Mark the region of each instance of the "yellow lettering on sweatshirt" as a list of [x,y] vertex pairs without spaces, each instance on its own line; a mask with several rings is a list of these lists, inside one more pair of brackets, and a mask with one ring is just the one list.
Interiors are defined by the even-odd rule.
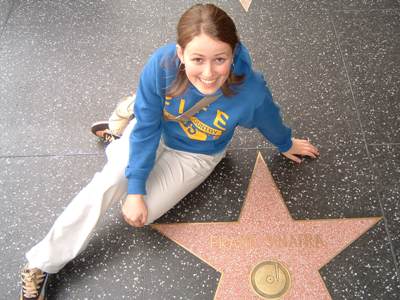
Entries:
[[207,134],[199,130],[195,127],[193,123],[189,122],[184,123],[182,122],[178,122],[181,127],[189,138],[194,140],[205,141],[207,140]]
[[178,113],[181,114],[184,112],[185,103],[185,99],[181,99],[180,101],[179,110],[178,108]]
[[210,135],[216,136],[220,136],[222,133],[222,131],[211,127],[201,121],[197,118],[195,117],[191,117],[191,119],[190,119],[197,128],[202,131]]
[[222,111],[218,110],[217,109],[217,113],[213,123],[214,126],[224,131],[227,124],[226,121],[227,120],[229,119],[229,115]]

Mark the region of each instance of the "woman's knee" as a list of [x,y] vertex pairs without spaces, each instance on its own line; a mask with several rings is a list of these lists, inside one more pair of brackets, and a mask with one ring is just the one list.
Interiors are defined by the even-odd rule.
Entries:
[[100,183],[105,186],[108,186],[118,184],[127,181],[126,177],[125,176],[125,167],[121,165],[119,167],[117,164],[113,164],[109,162],[103,167],[103,168],[100,172],[96,173],[93,179],[94,182]]

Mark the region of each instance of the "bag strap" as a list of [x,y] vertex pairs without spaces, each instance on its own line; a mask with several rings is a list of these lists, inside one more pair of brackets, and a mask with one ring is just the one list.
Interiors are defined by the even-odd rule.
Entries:
[[204,97],[200,100],[192,107],[178,116],[174,118],[168,118],[169,120],[176,121],[189,121],[191,117],[197,113],[203,108],[211,104],[217,100],[221,95],[217,95],[215,96],[206,96]]

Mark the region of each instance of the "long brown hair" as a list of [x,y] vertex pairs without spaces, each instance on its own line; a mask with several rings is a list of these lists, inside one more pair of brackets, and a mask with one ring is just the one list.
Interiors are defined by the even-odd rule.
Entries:
[[[237,32],[236,27],[233,21],[223,10],[212,4],[196,4],[187,10],[181,17],[177,26],[177,43],[183,50],[191,40],[202,33],[206,34],[212,38],[229,44],[233,53],[236,46],[239,42],[239,38]],[[181,95],[187,89],[189,82],[184,69],[180,66],[177,71],[176,79],[168,89],[167,94],[170,97],[175,97]],[[230,85],[242,83],[246,76],[242,75],[235,75],[231,69],[229,76],[221,88],[222,91],[225,96],[231,96],[236,93],[230,88]]]

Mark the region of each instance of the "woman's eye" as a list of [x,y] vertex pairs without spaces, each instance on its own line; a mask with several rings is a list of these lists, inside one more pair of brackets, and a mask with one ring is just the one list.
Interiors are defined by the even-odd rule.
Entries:
[[217,58],[216,61],[218,64],[222,64],[227,60],[224,58]]
[[192,61],[194,61],[196,63],[202,63],[202,59],[200,58],[193,58]]

